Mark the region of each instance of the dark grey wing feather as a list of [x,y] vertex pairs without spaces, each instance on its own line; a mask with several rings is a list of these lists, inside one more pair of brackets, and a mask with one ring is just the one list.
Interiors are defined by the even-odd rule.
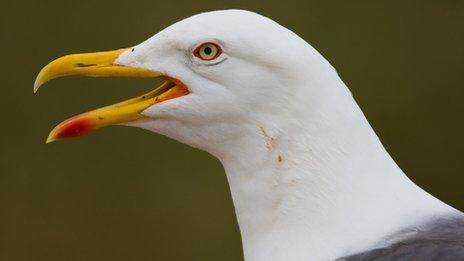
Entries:
[[464,217],[457,219],[452,219],[436,221],[419,230],[413,237],[397,242],[387,247],[372,250],[346,257],[341,258],[338,260],[351,261],[464,261]]

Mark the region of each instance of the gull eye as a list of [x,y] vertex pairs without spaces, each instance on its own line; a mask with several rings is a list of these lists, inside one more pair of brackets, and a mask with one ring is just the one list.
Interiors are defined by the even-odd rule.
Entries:
[[218,57],[222,52],[221,48],[216,44],[214,43],[203,43],[194,50],[193,54],[197,57],[201,59],[206,61],[210,61]]

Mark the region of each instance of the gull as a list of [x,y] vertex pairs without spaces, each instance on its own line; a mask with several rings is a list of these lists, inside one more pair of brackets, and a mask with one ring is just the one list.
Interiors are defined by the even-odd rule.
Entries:
[[411,181],[398,166],[385,149],[346,86],[330,63],[309,44],[293,32],[266,17],[245,10],[224,10],[198,14],[175,23],[136,46],[112,51],[67,55],[52,61],[39,72],[34,85],[34,92],[46,81],[59,77],[75,75],[99,77],[139,77],[164,79],[164,83],[153,91],[126,101],[75,116],[60,124],[51,131],[47,142],[83,135],[105,126],[118,124],[139,127],[170,137],[186,144],[207,151],[221,161],[226,173],[242,238],[245,261],[372,260],[464,260],[464,214],[427,193]]

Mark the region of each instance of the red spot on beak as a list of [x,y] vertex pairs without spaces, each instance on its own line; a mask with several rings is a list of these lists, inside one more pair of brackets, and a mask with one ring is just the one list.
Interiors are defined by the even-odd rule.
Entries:
[[80,136],[84,135],[88,133],[93,130],[93,125],[90,119],[83,117],[83,118],[78,116],[73,118],[72,118],[62,123],[55,128],[55,134],[53,138],[54,139],[60,139]]

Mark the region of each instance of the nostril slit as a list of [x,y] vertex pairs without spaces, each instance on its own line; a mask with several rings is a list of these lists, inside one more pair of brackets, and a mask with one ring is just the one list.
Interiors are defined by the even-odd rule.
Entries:
[[77,63],[76,66],[79,67],[90,67],[98,65],[96,64],[91,64]]

